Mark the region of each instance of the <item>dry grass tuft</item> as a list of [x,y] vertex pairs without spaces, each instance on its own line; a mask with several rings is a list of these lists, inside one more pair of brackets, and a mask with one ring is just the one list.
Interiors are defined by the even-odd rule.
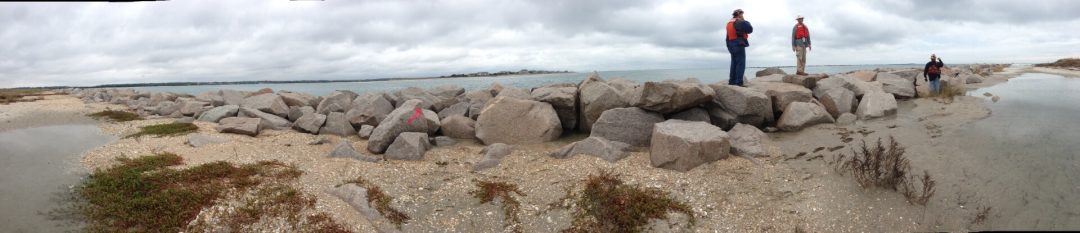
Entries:
[[114,122],[122,122],[138,120],[144,120],[139,115],[131,112],[115,110],[107,110],[87,115],[93,118],[98,119],[105,119]]
[[512,232],[522,232],[521,222],[518,216],[520,209],[520,202],[511,195],[516,194],[520,196],[527,196],[520,191],[516,185],[504,182],[488,181],[482,181],[474,180],[478,189],[469,192],[476,198],[479,199],[481,204],[492,202],[498,197],[501,201],[504,214],[504,226],[513,226]]
[[1071,68],[1080,67],[1080,58],[1063,58],[1065,59],[1060,59],[1052,63],[1047,63],[1037,64],[1034,66],[1039,67],[1058,67]]
[[140,127],[140,132],[124,137],[127,138],[136,138],[142,136],[149,135],[153,135],[158,137],[171,136],[185,135],[197,131],[199,127],[191,123],[169,123],[165,124],[162,124]]
[[[887,146],[883,144],[880,137],[875,145],[871,146],[864,141],[860,147],[852,149],[852,156],[847,156],[840,154],[831,162],[840,175],[846,173],[852,175],[860,186],[865,188],[874,187],[889,189],[901,192],[907,199],[911,203],[925,206],[933,195],[935,191],[935,183],[931,176],[925,171],[922,177],[908,175],[911,169],[909,160],[905,156],[906,149],[898,143],[891,137]],[[916,189],[916,181],[920,184]]]
[[689,219],[689,226],[692,227],[696,221],[692,210],[687,203],[674,200],[668,193],[658,189],[648,188],[624,184],[618,176],[609,171],[602,171],[595,175],[590,175],[584,182],[584,188],[570,198],[570,203],[562,207],[574,207],[574,219],[571,227],[562,232],[642,232],[650,219],[656,219],[667,220],[670,212],[685,214]]
[[384,193],[380,187],[367,181],[361,177],[357,177],[356,179],[346,181],[344,184],[352,183],[360,186],[367,190],[366,194],[367,200],[382,216],[386,218],[394,224],[400,229],[402,224],[406,223],[410,218],[409,216],[390,206],[393,199],[392,197]]

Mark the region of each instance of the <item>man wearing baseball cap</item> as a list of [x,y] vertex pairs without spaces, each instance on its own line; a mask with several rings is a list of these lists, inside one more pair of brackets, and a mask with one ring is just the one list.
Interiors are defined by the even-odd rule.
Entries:
[[743,11],[737,8],[733,13],[733,18],[727,23],[726,30],[727,34],[726,39],[726,45],[731,57],[731,62],[729,76],[729,85],[744,86],[743,80],[746,64],[746,57],[745,48],[749,46],[748,35],[754,31],[749,22],[743,18]]
[[796,19],[798,23],[793,27],[792,38],[792,50],[796,53],[797,61],[797,75],[806,75],[805,71],[806,55],[807,50],[811,50],[811,42],[809,32],[807,28],[803,23],[804,16],[799,15]]

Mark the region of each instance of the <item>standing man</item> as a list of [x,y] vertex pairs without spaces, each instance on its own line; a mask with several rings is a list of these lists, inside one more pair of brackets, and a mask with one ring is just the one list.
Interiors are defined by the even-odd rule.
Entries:
[[803,23],[803,16],[797,16],[797,24],[794,26],[792,34],[792,50],[796,53],[797,61],[797,75],[807,75],[805,72],[806,54],[807,50],[811,50],[811,42],[808,29]]
[[743,80],[746,63],[746,59],[745,48],[749,46],[748,38],[748,34],[752,33],[753,29],[750,23],[743,18],[744,12],[740,9],[736,9],[733,13],[733,18],[727,23],[726,28],[727,33],[726,40],[726,45],[731,57],[731,61],[729,79],[729,85],[744,86]]
[[924,80],[928,82],[931,94],[935,94],[940,93],[941,89],[940,84],[940,80],[941,70],[944,64],[940,58],[936,57],[936,54],[932,54],[929,61],[925,66],[923,74],[924,76]]

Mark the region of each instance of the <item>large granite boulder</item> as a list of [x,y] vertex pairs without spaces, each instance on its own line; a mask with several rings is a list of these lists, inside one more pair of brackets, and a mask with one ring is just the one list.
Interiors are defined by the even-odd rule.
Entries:
[[727,132],[730,137],[731,148],[731,152],[736,155],[747,157],[759,157],[768,156],[765,146],[770,140],[767,134],[766,134],[756,127],[744,124],[736,124],[731,130]]
[[878,74],[878,72],[871,70],[858,70],[860,71],[855,71],[847,73],[846,76],[854,78],[864,82],[870,82],[875,81]]
[[432,147],[428,138],[428,133],[412,132],[405,132],[400,134],[388,148],[385,153],[385,158],[393,160],[421,160],[428,149]]
[[977,74],[962,74],[961,77],[964,81],[965,84],[971,84],[980,83],[984,82],[984,77]]
[[881,82],[883,86],[883,90],[887,93],[893,94],[897,98],[911,98],[915,96],[916,92],[913,80],[906,79],[894,74],[888,73],[878,73],[877,78],[876,77],[877,82]]
[[186,144],[196,148],[208,145],[224,143],[230,141],[225,138],[199,133],[201,134],[193,134],[189,135]]
[[221,133],[228,133],[241,134],[250,136],[254,136],[258,134],[260,129],[260,118],[229,117],[228,117],[219,121],[219,125],[214,128]]
[[351,143],[348,142],[348,140],[342,140],[328,155],[327,157],[334,158],[349,158],[363,161],[372,162],[376,162],[383,159],[376,156],[364,154],[355,150]]
[[685,172],[703,164],[728,157],[730,150],[729,136],[721,129],[708,123],[677,120],[670,120],[655,124],[653,130],[650,151],[650,157],[651,165],[655,167]]
[[652,130],[654,124],[665,121],[663,116],[657,113],[651,112],[635,107],[629,108],[618,108],[605,111],[594,125],[590,135],[592,137],[601,137],[606,139],[625,143],[635,146],[648,146]]
[[835,118],[844,113],[852,113],[858,107],[858,101],[855,96],[854,92],[845,88],[833,88],[822,95],[818,97],[818,99],[833,118]]
[[203,102],[207,102],[214,106],[221,106],[225,104],[224,98],[221,94],[220,90],[216,91],[208,91],[200,93],[195,96],[195,99]]
[[297,92],[283,91],[279,91],[278,94],[285,103],[286,105],[291,106],[317,106],[320,101],[319,97],[314,96],[309,94]]
[[446,99],[454,98],[464,93],[465,89],[458,85],[448,84],[446,85],[442,85],[432,88],[428,92],[431,94],[441,98]]
[[443,106],[443,99],[430,93],[423,89],[415,87],[408,87],[393,93],[393,95],[397,97],[398,101],[394,101],[400,103],[404,103],[404,101],[413,100],[413,99],[421,101],[420,106],[424,109],[428,109],[438,111],[448,106],[449,105]]
[[713,109],[720,108],[727,112],[731,113],[739,122],[756,126],[761,127],[770,122],[774,122],[773,102],[765,92],[755,89],[731,85],[721,84],[713,84],[709,86],[715,91],[715,96],[710,104],[708,104],[710,114],[716,121],[715,117],[720,115],[719,112]]
[[568,158],[580,154],[584,154],[597,157],[613,163],[626,157],[630,154],[626,150],[631,146],[628,144],[616,141],[612,141],[601,137],[589,137],[585,139],[565,146],[557,152],[551,154],[552,157],[559,158]]
[[301,117],[307,114],[311,113],[315,113],[315,111],[314,107],[310,106],[290,106],[290,108],[288,118],[291,121],[295,121]]
[[292,123],[286,119],[281,117],[252,108],[246,107],[240,107],[239,111],[238,116],[242,117],[259,118],[260,120],[260,129],[269,129],[282,130],[289,129]]
[[339,90],[333,92],[329,95],[323,98],[320,102],[316,107],[316,112],[322,114],[328,114],[331,112],[346,112],[351,105],[353,100],[358,96],[355,92]]
[[359,95],[353,100],[350,108],[345,115],[348,120],[353,126],[368,125],[378,125],[381,121],[385,119],[388,114],[394,110],[393,105],[382,94],[374,93],[364,93],[366,94]]
[[751,87],[764,92],[770,99],[773,105],[772,108],[775,112],[781,112],[787,109],[788,105],[795,102],[809,102],[814,99],[811,91],[803,86],[786,83],[781,83],[764,82],[760,83],[756,83]]
[[245,98],[243,104],[239,105],[242,107],[253,108],[268,113],[276,115],[283,118],[288,116],[289,110],[288,105],[283,101],[281,97],[276,94],[270,93],[265,93],[263,94],[256,95]]
[[507,97],[520,99],[525,100],[533,100],[530,90],[521,88],[508,87],[504,87],[494,98],[503,97]]
[[699,106],[712,100],[715,93],[713,89],[699,83],[695,80],[677,81],[669,81],[659,82],[646,82],[642,87],[642,91],[637,103],[640,108],[665,114],[672,113]]
[[776,74],[787,75],[787,73],[781,69],[776,67],[771,67],[758,71],[755,73],[755,77],[759,77]]
[[480,171],[495,167],[501,162],[501,159],[509,155],[513,151],[513,147],[509,145],[501,143],[497,143],[486,146],[484,149],[482,149],[480,153],[484,154],[482,160],[478,162],[474,165],[473,171]]
[[451,116],[468,116],[470,104],[469,102],[460,102],[450,106],[438,112],[439,119],[444,119]]
[[824,123],[833,123],[834,119],[825,109],[825,108],[815,102],[816,103],[802,102],[795,102],[787,106],[788,107],[781,116],[777,123],[777,128],[787,131],[796,131],[802,128]]
[[213,108],[204,112],[199,116],[197,120],[211,122],[218,122],[222,119],[228,117],[232,117],[236,116],[239,110],[239,106],[235,105],[225,105]]
[[577,106],[577,86],[571,85],[573,86],[550,86],[538,88],[532,91],[532,98],[535,100],[551,104],[557,113],[565,133],[566,132],[574,130],[577,126],[578,117]]
[[[749,124],[751,123],[741,122],[739,117],[733,113],[725,109],[717,107],[713,107],[707,109],[709,115],[710,121],[713,125],[725,130],[729,129],[737,123],[744,123]],[[753,118],[749,119],[743,118],[743,121],[762,122],[755,120],[760,118]]]
[[187,100],[179,102],[182,106],[179,111],[182,115],[189,116],[194,116],[206,110],[213,106],[209,103],[195,100]]
[[620,78],[613,78],[605,82],[617,91],[627,104],[627,106],[635,106],[639,104],[643,89],[642,85],[634,81]]
[[472,139],[476,138],[475,125],[475,121],[470,118],[462,116],[457,116],[455,115],[442,119],[441,124],[441,128],[442,134],[453,138],[466,139]]
[[314,113],[310,113],[301,117],[295,121],[293,127],[303,132],[314,133],[318,133],[320,129],[327,120],[327,116],[322,114]]
[[524,100],[506,97],[496,97],[489,106],[483,109],[476,123],[476,137],[486,144],[500,143],[511,144],[527,144],[551,141],[558,138],[562,132],[562,127],[557,114],[550,104],[531,100]]
[[579,86],[579,103],[580,109],[579,114],[579,126],[582,131],[588,132],[592,129],[593,125],[603,112],[610,109],[626,107],[630,105],[620,95],[615,89],[607,84],[594,73],[585,80]]
[[846,89],[854,92],[855,87],[855,83],[851,82],[856,79],[844,76],[832,76],[834,77],[821,80],[817,82],[815,88],[813,88],[813,96],[817,98],[821,98],[826,92],[836,89]]
[[345,114],[340,112],[332,112],[326,116],[325,125],[321,127],[317,132],[321,135],[327,135],[325,134],[336,135],[346,137],[357,134],[355,129],[345,116]]
[[481,111],[486,105],[488,101],[494,98],[490,90],[478,90],[474,91],[466,92],[465,97],[469,105],[468,113],[470,118],[474,120],[477,119]]
[[710,116],[707,110],[703,108],[699,107],[697,108],[693,108],[682,111],[671,115],[668,119],[675,119],[689,121],[694,121],[711,122]]
[[421,109],[422,100],[409,100],[404,102],[375,127],[368,141],[368,146],[367,150],[374,153],[383,153],[398,135],[404,132],[419,132],[426,133],[439,130],[439,121],[431,122],[427,115],[434,115],[435,119],[438,115],[430,110]]
[[241,105],[244,103],[244,99],[248,96],[248,92],[234,90],[226,89],[221,89],[220,93],[224,101],[224,105]]
[[809,75],[785,75],[783,78],[783,82],[788,83],[794,84],[806,87],[806,88],[811,89],[815,88],[818,81],[829,77],[828,75],[824,74],[813,74]]
[[168,116],[180,111],[180,110],[183,106],[179,103],[171,101],[162,101],[156,106],[157,108],[157,114],[163,116]]
[[855,114],[859,119],[863,120],[877,118],[896,114],[897,108],[897,104],[894,95],[883,92],[873,92],[865,95],[860,102],[856,110]]

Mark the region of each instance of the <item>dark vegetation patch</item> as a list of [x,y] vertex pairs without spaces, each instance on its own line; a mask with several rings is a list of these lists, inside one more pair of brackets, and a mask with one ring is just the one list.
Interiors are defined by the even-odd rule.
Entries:
[[126,111],[114,110],[107,110],[99,112],[86,115],[93,118],[101,120],[102,119],[108,120],[114,122],[122,122],[138,120],[144,120],[138,114]]
[[478,190],[469,191],[475,198],[479,199],[481,204],[492,202],[497,198],[502,202],[502,207],[504,214],[504,227],[512,225],[512,232],[522,232],[522,227],[518,215],[520,211],[520,202],[511,194],[516,194],[519,196],[527,196],[520,191],[516,185],[504,182],[490,181],[484,181],[474,180]]
[[596,175],[589,175],[584,182],[584,187],[576,193],[568,192],[568,196],[564,197],[560,207],[570,209],[573,213],[573,220],[570,228],[563,230],[563,232],[642,232],[651,219],[668,220],[668,214],[673,212],[685,214],[688,218],[690,227],[696,224],[696,220],[689,205],[673,198],[665,191],[658,189],[625,184],[618,176],[609,171],[601,171]]
[[380,187],[367,181],[361,177],[357,177],[356,179],[346,181],[345,184],[353,183],[367,190],[366,193],[368,203],[373,207],[384,217],[394,224],[400,229],[401,225],[407,222],[410,218],[409,216],[390,206],[393,199],[392,197],[384,193]]
[[27,99],[22,97],[31,96],[39,96],[44,95],[41,93],[47,90],[38,88],[18,88],[14,89],[0,89],[0,104],[6,104],[18,102],[31,102],[40,98],[33,98]]
[[1040,67],[1054,67],[1075,68],[1080,67],[1080,58],[1064,58],[1051,63],[1047,63],[1035,64],[1035,66]]
[[840,154],[831,162],[839,174],[850,174],[860,186],[865,188],[874,187],[888,189],[902,193],[910,203],[926,206],[935,191],[935,182],[926,170],[922,176],[914,175],[909,175],[911,169],[909,160],[905,156],[905,148],[897,143],[894,138],[890,137],[889,144],[884,146],[880,137],[876,144],[872,146],[864,141],[860,147],[852,149],[852,156]]
[[142,136],[151,135],[159,137],[170,136],[185,135],[197,131],[199,127],[191,123],[169,123],[165,124],[161,124],[140,127],[140,132],[124,137],[127,138],[136,138]]
[[[296,210],[313,207],[314,199],[285,184],[295,180],[303,173],[294,166],[275,161],[265,161],[237,166],[223,161],[214,162],[183,169],[169,168],[183,164],[182,158],[170,152],[136,158],[118,157],[119,164],[105,169],[97,169],[73,189],[64,207],[51,212],[50,216],[56,219],[83,222],[85,232],[166,232],[201,231],[197,229],[187,229],[190,223],[206,208],[223,202],[239,193],[251,192],[256,194],[246,201],[257,204],[245,205],[234,218],[226,218],[218,224],[226,224],[218,227],[229,229],[243,229],[246,224],[265,217],[280,217],[291,214],[297,214]],[[330,219],[316,214],[306,217],[308,226],[298,226],[299,231],[314,231],[341,232],[346,230]]]

